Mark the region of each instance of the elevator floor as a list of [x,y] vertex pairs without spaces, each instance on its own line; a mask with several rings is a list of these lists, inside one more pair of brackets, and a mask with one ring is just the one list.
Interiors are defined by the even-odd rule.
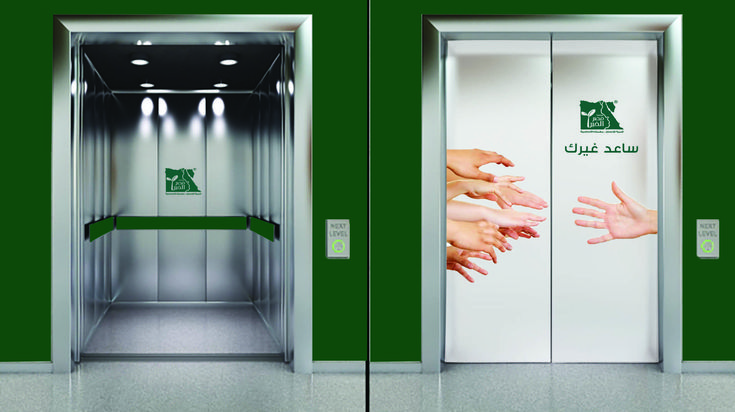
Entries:
[[282,351],[272,337],[254,306],[249,303],[234,303],[230,304],[206,303],[178,304],[170,303],[113,303],[97,327],[86,346],[83,354],[232,354],[275,354]]

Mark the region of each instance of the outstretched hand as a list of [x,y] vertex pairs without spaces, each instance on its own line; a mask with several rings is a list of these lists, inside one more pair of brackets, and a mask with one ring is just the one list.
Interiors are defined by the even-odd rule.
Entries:
[[491,151],[486,151],[478,149],[472,149],[468,150],[448,150],[446,155],[447,167],[455,174],[463,178],[470,179],[478,179],[490,182],[495,182],[496,176],[489,173],[482,172],[479,168],[484,165],[491,163],[501,164],[507,167],[514,166],[513,162],[503,156]]
[[479,258],[487,260],[493,260],[488,254],[480,252],[464,250],[452,246],[448,246],[446,251],[447,269],[456,271],[459,273],[470,282],[474,284],[474,279],[463,268],[474,270],[484,275],[489,274],[486,270],[470,261],[469,258]]
[[595,244],[605,242],[614,239],[625,239],[636,238],[644,235],[657,233],[657,211],[649,210],[628,196],[618,187],[616,183],[612,181],[612,191],[622,203],[616,204],[610,204],[597,199],[585,197],[578,197],[579,202],[602,209],[602,212],[597,210],[579,207],[573,208],[573,213],[600,219],[602,221],[592,220],[575,220],[575,225],[608,230],[607,234],[587,240],[587,244]]
[[494,247],[504,253],[509,248],[504,236],[499,230],[497,225],[483,221],[469,222],[447,219],[447,242],[456,247],[473,251],[482,252],[489,254],[493,262],[497,264],[497,258]]

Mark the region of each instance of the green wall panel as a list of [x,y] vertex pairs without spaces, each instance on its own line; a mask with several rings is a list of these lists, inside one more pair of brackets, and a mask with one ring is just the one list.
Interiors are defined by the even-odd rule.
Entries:
[[[262,13],[309,13],[314,15],[314,188],[314,284],[314,360],[365,360],[366,324],[367,222],[367,5],[359,2],[337,7],[325,0],[308,2],[286,1],[275,6],[226,0],[213,9],[168,0],[155,3],[134,1],[119,5],[86,0],[63,6],[44,4],[17,4],[12,11],[19,17],[0,27],[11,62],[6,68],[6,91],[0,115],[4,121],[6,174],[4,179],[3,228],[10,237],[0,252],[4,266],[0,280],[0,311],[4,333],[0,343],[0,361],[42,361],[50,359],[51,117],[51,43],[53,14]],[[372,29],[371,74],[371,297],[371,359],[377,361],[411,361],[420,359],[420,53],[421,14],[483,14],[568,13],[578,11],[579,5],[568,0],[552,3],[536,1],[510,5],[475,1],[442,2],[434,0],[405,3],[373,0],[371,8]],[[661,1],[645,3],[624,1],[609,5],[593,5],[586,13],[684,13],[684,106],[685,120],[684,165],[684,343],[684,360],[735,360],[735,329],[728,326],[735,315],[735,267],[729,254],[728,229],[734,225],[728,212],[731,141],[729,134],[727,99],[733,92],[727,42],[731,24],[729,16],[703,4],[693,3],[685,7]],[[351,260],[326,260],[324,221],[329,218],[350,218],[352,231]],[[714,262],[696,259],[694,245],[696,218],[720,218],[722,258]],[[401,249],[394,248],[396,221],[401,220]]]
[[[279,14],[313,14],[314,63],[313,122],[314,244],[324,244],[323,220],[328,217],[350,218],[354,238],[367,234],[367,6],[363,3],[336,4],[325,0],[307,2],[287,0],[276,3],[225,0],[209,6],[199,3],[165,0],[157,2],[134,0],[123,3],[111,3],[83,0],[72,3],[16,3],[12,8],[13,18],[1,26],[6,56],[13,56],[4,73],[6,84],[1,114],[4,125],[3,165],[7,171],[2,206],[2,225],[10,240],[1,248],[3,268],[0,278],[0,318],[2,322],[0,361],[49,361],[51,350],[51,105],[52,21],[54,14]],[[366,360],[367,249],[366,240],[353,240],[350,261],[327,261],[322,248],[314,248],[313,310],[314,316],[313,348],[316,360]]]

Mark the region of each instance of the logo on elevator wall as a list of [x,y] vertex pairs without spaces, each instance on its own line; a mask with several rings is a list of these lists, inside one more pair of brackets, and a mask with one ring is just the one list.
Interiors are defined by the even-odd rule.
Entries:
[[187,169],[183,168],[179,169],[165,168],[166,182],[166,195],[201,195],[201,191],[194,181],[195,169]]
[[605,132],[622,133],[623,129],[613,113],[616,107],[617,101],[607,102],[602,100],[595,102],[580,100],[580,121],[580,131],[584,133],[595,132]]

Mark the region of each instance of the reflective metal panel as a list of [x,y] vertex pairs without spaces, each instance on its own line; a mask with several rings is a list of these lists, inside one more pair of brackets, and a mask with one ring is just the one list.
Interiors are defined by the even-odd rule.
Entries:
[[[158,210],[158,216],[206,216],[206,149],[204,116],[200,112],[201,95],[163,95],[158,98],[159,127],[158,136]],[[176,231],[159,231],[158,240],[159,255],[158,270],[158,298],[163,301],[204,301],[206,297],[206,231],[178,230]]]
[[[88,60],[82,58],[82,75],[75,93],[81,100],[82,106],[80,139],[80,148],[79,192],[81,199],[81,224],[87,224],[108,216],[110,211],[109,197],[110,139],[107,109],[111,96],[98,74]],[[84,345],[109,306],[110,298],[109,286],[110,266],[110,251],[109,234],[93,242],[81,241],[81,278],[78,290],[79,307],[78,344],[77,353],[84,349]]]
[[[158,145],[157,138],[158,132],[157,99],[142,95],[117,95],[111,103],[112,109],[111,121],[112,153],[110,177],[111,181],[111,213],[120,216],[157,216],[157,191]],[[121,301],[156,301],[158,294],[157,233],[153,231],[113,231],[112,298]]]
[[158,301],[204,301],[206,297],[206,284],[205,280],[206,262],[204,258],[206,245],[205,236],[205,231],[199,230],[160,230],[158,234]]
[[[245,160],[249,136],[248,127],[248,108],[247,101],[251,95],[226,95],[204,98],[199,102],[206,114],[207,197],[207,216],[230,216],[243,215],[243,201],[251,196],[246,190],[246,181],[252,172],[252,162]],[[243,252],[245,245],[245,231],[207,231],[207,301],[247,301],[245,265],[249,260]],[[216,98],[223,103],[217,112],[211,109]]]

